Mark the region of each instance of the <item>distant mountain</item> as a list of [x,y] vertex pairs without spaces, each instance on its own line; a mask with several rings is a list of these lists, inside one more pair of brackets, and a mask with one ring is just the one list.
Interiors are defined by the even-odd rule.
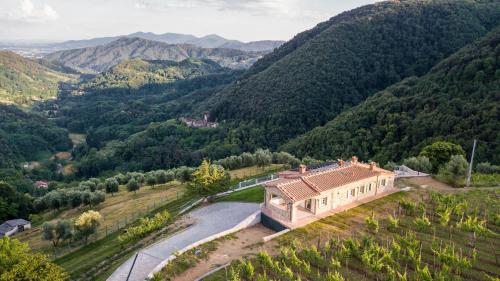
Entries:
[[403,1],[387,1],[365,6],[340,14],[308,31],[299,34],[293,39],[255,63],[242,77],[208,100],[203,110],[209,109],[212,117],[218,120],[224,120],[238,130],[245,143],[255,143],[255,146],[276,148],[288,140],[326,123],[342,112],[362,102],[379,91],[408,77],[425,75],[438,62],[489,32],[500,23],[500,5],[499,1],[437,0],[407,0]]
[[57,95],[59,82],[71,80],[70,76],[48,68],[35,61],[28,59],[9,51],[0,51],[0,103],[6,103],[27,104],[35,101],[53,98]]
[[181,61],[189,58],[200,59],[210,59],[225,67],[236,69],[250,67],[261,55],[258,53],[249,53],[239,50],[218,48],[210,49],[206,49],[187,44],[177,45],[172,45],[160,42],[137,38],[121,38],[110,43],[101,46],[55,52],[44,57],[47,61],[55,62],[82,72],[102,72],[125,60],[136,58],[147,60],[160,60]]
[[85,40],[74,40],[50,44],[45,46],[55,51],[72,49],[94,47],[100,45],[107,44],[121,38],[138,38],[162,42],[170,44],[189,44],[204,48],[230,48],[250,52],[268,52],[280,46],[285,41],[273,41],[269,40],[259,41],[255,41],[246,43],[236,40],[230,40],[214,34],[205,36],[200,38],[192,35],[172,33],[157,34],[149,32],[138,32],[127,35],[97,38]]
[[389,160],[395,161],[418,153],[426,145],[438,140],[449,140],[460,144],[465,148],[470,148],[473,137],[483,141],[476,153],[476,158],[495,163],[500,163],[499,125],[500,87],[500,27],[487,36],[457,52],[437,65],[426,75],[421,78],[411,77],[378,93],[361,104],[341,114],[325,125],[317,128],[295,139],[284,146],[286,150],[299,154],[328,159],[358,155],[364,159],[373,159],[384,163]]
[[81,84],[82,88],[92,89],[119,88],[136,88],[148,84],[170,83],[179,80],[189,79],[205,75],[223,72],[225,69],[218,64],[210,60],[187,59],[181,62],[167,61],[147,61],[139,58],[124,61],[114,66],[110,69],[98,75],[92,79]]

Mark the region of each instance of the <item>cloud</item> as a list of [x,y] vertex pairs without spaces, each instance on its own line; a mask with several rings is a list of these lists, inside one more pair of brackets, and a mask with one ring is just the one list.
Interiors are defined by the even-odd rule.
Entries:
[[311,11],[307,10],[304,10],[308,0],[168,0],[164,1],[156,0],[142,0],[135,3],[135,7],[141,9],[150,8],[155,10],[159,10],[173,8],[209,8],[221,11],[236,11],[249,13],[255,15],[269,15],[293,17],[293,18],[306,16],[308,17],[312,15]]
[[24,22],[29,23],[40,23],[49,21],[53,21],[59,19],[59,15],[56,10],[49,5],[44,3],[37,2],[36,6],[31,0],[30,0],[15,0],[11,2],[9,6],[5,7],[3,13],[0,13],[0,15],[4,21]]

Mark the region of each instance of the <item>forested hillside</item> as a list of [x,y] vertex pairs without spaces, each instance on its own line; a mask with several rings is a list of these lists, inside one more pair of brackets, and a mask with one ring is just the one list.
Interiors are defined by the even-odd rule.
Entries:
[[14,103],[22,105],[28,104],[34,101],[38,101],[53,98],[57,95],[58,89],[58,82],[62,81],[66,81],[70,79],[68,75],[52,70],[36,62],[22,57],[12,52],[6,51],[0,51],[0,103]]
[[190,45],[170,45],[166,43],[136,38],[128,38],[124,37],[104,45],[92,47],[55,52],[44,57],[47,61],[53,61],[82,72],[98,73],[104,71],[125,60],[136,58],[147,60],[160,60],[181,61],[189,58],[202,59],[209,59],[214,61],[225,67],[236,68],[247,68],[261,56],[259,53],[249,53],[238,50],[218,48],[210,49],[206,49]]
[[500,27],[485,37],[459,51],[437,65],[426,75],[420,78],[411,77],[377,94],[353,109],[346,111],[324,126],[315,129],[286,144],[283,148],[300,156],[307,155],[320,158],[335,158],[343,156],[358,155],[366,160],[371,159],[382,162],[399,160],[410,155],[416,155],[425,146],[437,140],[448,140],[460,144],[465,148],[470,149],[473,137],[481,141],[476,154],[478,160],[500,163],[500,133],[499,129],[500,81]]
[[105,72],[98,75],[94,78],[81,84],[82,88],[92,89],[117,88],[136,88],[145,84],[168,83],[180,80],[193,78],[209,74],[220,72],[224,70],[219,64],[209,60],[205,60],[187,59],[181,62],[169,61],[148,61],[137,58],[122,62]]
[[51,152],[63,150],[68,150],[71,146],[71,142],[66,131],[56,126],[44,118],[20,110],[13,106],[3,105],[0,104],[0,168],[13,168],[22,161],[35,159],[40,152]]
[[[260,146],[276,147],[288,139],[329,121],[343,111],[360,103],[373,94],[407,77],[424,75],[433,66],[462,47],[489,32],[500,21],[500,3],[496,1],[434,1],[411,0],[407,1],[388,1],[366,6],[344,13],[301,34],[255,64],[246,75],[211,99],[207,106],[215,118],[226,121],[236,127],[240,126],[240,133],[245,141],[255,142]],[[252,136],[247,132],[249,127],[253,129]]]

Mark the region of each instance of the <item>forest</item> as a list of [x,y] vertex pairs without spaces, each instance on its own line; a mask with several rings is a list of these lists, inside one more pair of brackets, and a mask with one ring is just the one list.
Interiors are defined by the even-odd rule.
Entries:
[[449,140],[459,143],[470,152],[473,137],[482,141],[476,152],[477,159],[498,163],[500,154],[498,123],[498,100],[500,100],[500,66],[498,58],[500,54],[500,29],[497,28],[485,37],[459,51],[437,65],[426,75],[420,78],[411,77],[378,93],[358,106],[341,114],[326,125],[315,129],[287,143],[283,148],[300,156],[308,155],[318,158],[334,157],[338,155],[346,156],[355,154],[381,162],[396,161],[418,153],[423,147],[437,140]]

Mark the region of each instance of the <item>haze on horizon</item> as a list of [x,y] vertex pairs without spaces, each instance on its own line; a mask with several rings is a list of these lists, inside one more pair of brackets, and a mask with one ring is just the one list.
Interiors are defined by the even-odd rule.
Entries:
[[0,42],[50,42],[122,35],[133,33],[139,31],[161,34],[166,32],[189,34],[200,36],[215,34],[231,39],[245,41],[268,40],[288,40],[298,33],[314,26],[318,23],[326,20],[339,13],[367,4],[378,2],[374,0],[198,0],[78,0],[71,1],[62,0],[0,0]]

